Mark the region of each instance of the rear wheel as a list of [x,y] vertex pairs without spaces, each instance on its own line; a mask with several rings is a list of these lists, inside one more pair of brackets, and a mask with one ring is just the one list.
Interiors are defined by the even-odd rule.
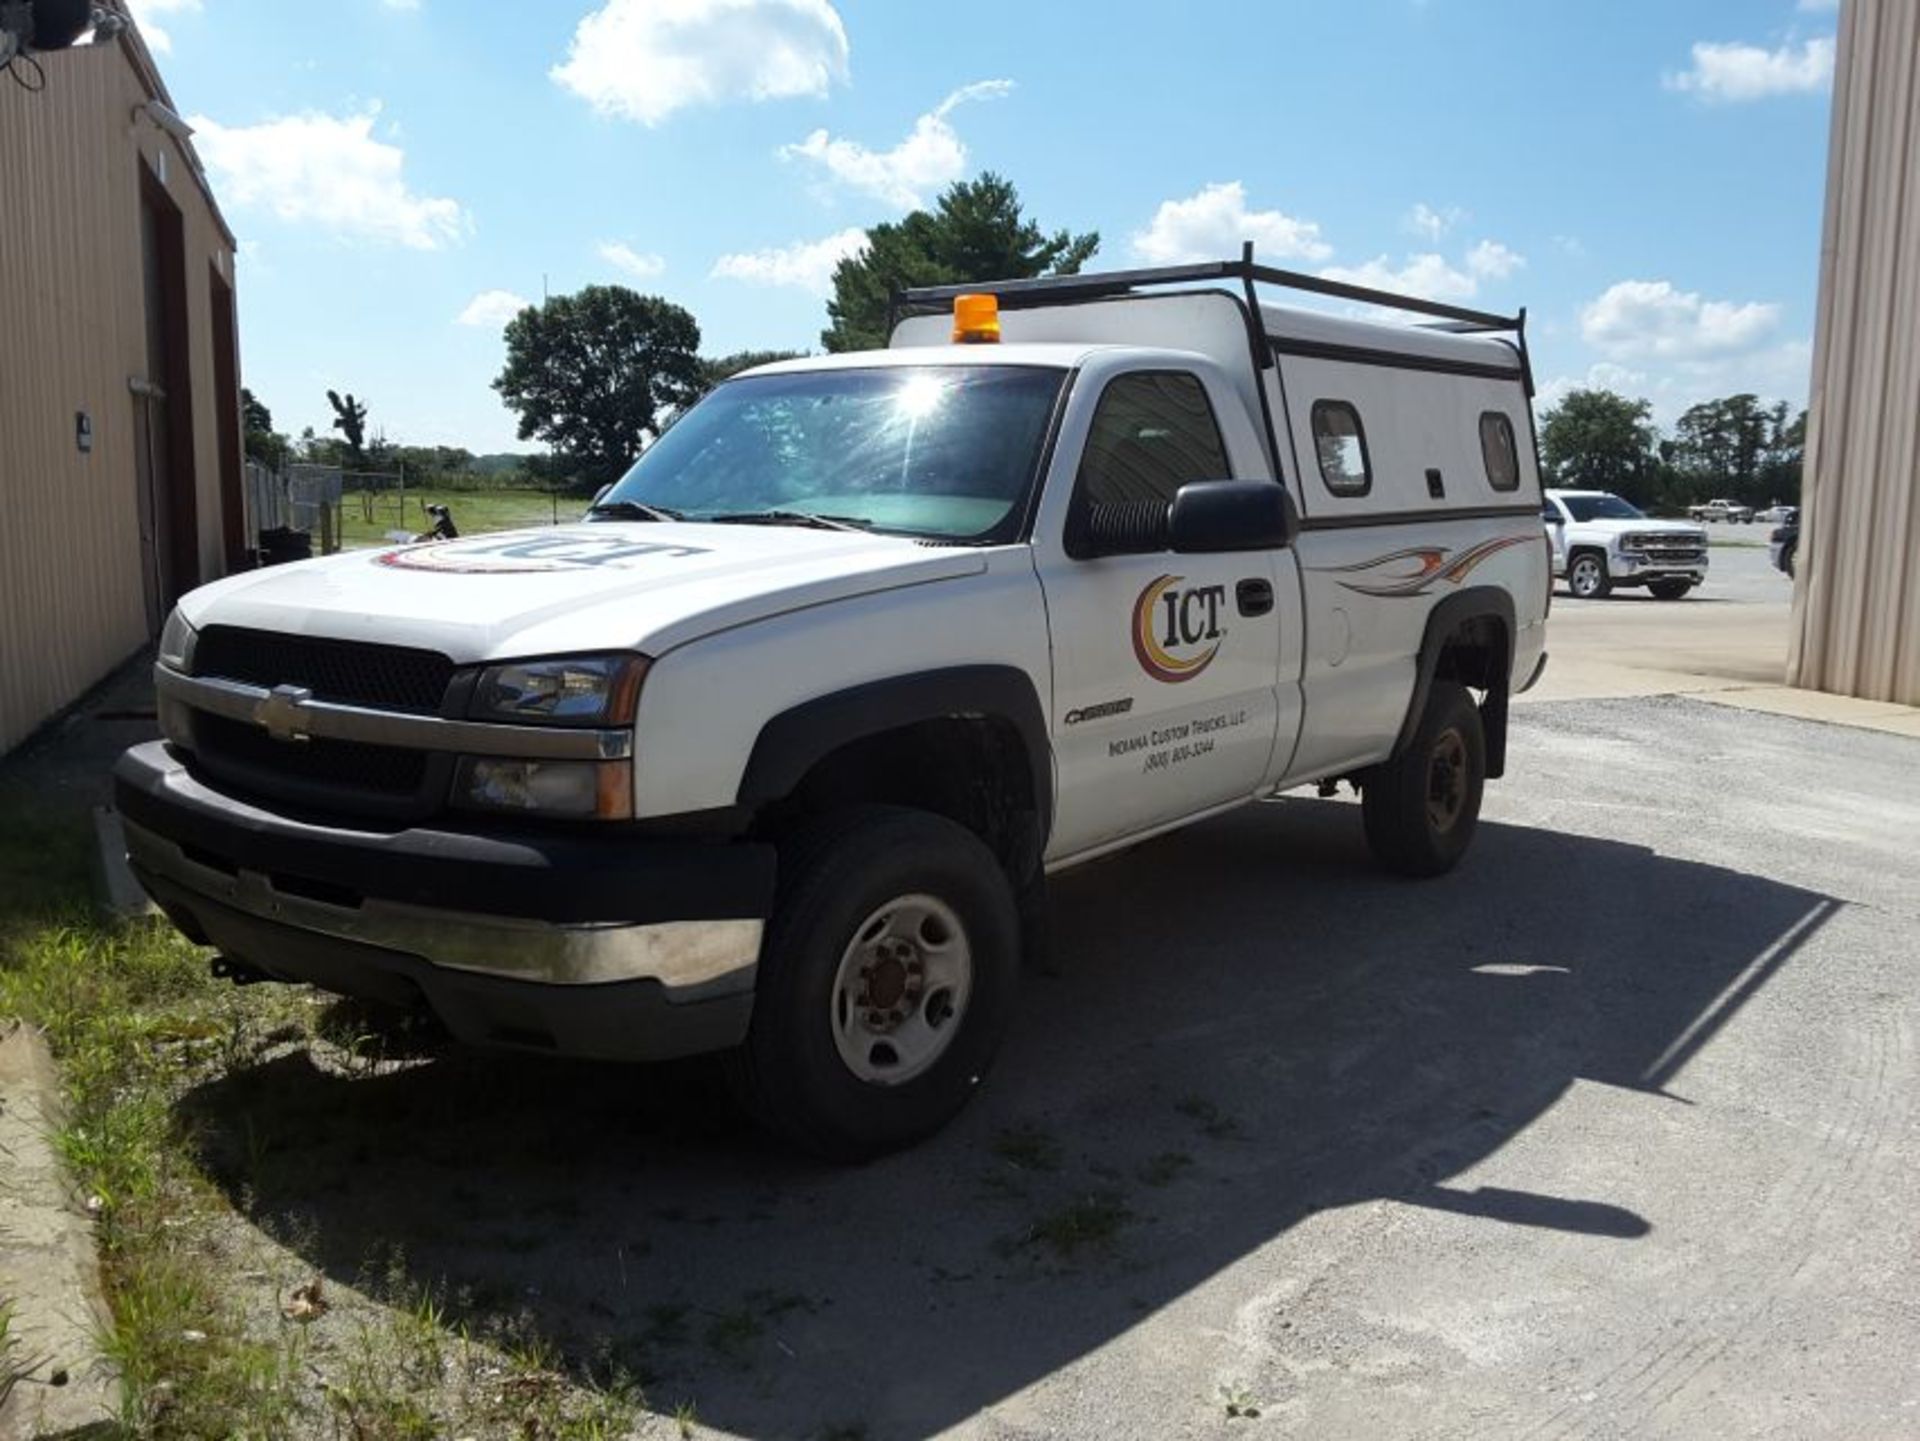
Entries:
[[832,1160],[858,1161],[909,1145],[939,1130],[967,1103],[988,1067],[1011,1021],[1019,968],[1019,918],[1011,887],[995,857],[971,832],[939,816],[902,809],[864,806],[817,824],[781,848],[781,896],[764,954],[748,1040],[731,1059],[730,1076],[743,1103],[769,1129],[800,1148]]
[[1476,829],[1485,781],[1485,745],[1480,713],[1469,691],[1459,683],[1435,681],[1420,724],[1405,750],[1368,774],[1363,783],[1363,811],[1366,839],[1377,861],[1387,870],[1414,877],[1438,876],[1453,868],[1465,853]]
[[1653,597],[1660,600],[1676,600],[1682,598],[1691,591],[1693,583],[1687,580],[1663,580],[1650,582],[1648,588]]
[[1567,574],[1569,590],[1575,598],[1588,599],[1605,598],[1611,591],[1611,582],[1604,558],[1594,552],[1581,552],[1569,562]]

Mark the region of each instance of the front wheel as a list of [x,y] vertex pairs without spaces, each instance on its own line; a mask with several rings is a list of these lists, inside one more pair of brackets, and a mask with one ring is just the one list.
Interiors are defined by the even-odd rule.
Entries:
[[1582,599],[1599,599],[1607,596],[1611,589],[1611,581],[1604,559],[1596,554],[1589,552],[1575,556],[1568,566],[1568,587],[1573,596]]
[[972,833],[942,817],[904,809],[865,806],[818,823],[781,848],[781,895],[763,957],[749,1036],[728,1067],[737,1095],[768,1129],[802,1149],[831,1160],[858,1162],[911,1144],[941,1129],[966,1103],[984,1075],[1011,1021],[1019,971],[1019,918],[1010,884],[992,853]]
[[1665,601],[1678,600],[1687,595],[1692,588],[1692,582],[1685,580],[1663,580],[1650,582],[1648,588],[1654,598]]
[[1375,859],[1387,870],[1413,877],[1431,877],[1450,871],[1465,853],[1476,829],[1485,782],[1485,743],[1480,713],[1469,691],[1459,683],[1435,681],[1419,726],[1407,747],[1364,777],[1362,792],[1365,835]]

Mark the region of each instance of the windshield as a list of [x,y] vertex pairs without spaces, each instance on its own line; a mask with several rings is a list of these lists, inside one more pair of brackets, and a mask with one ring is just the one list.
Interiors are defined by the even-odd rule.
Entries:
[[665,432],[602,499],[599,508],[650,507],[689,520],[822,518],[866,528],[946,539],[999,540],[1016,532],[1065,371],[1050,368],[1005,366],[917,366],[790,373],[732,380],[715,389]]
[[1615,495],[1604,493],[1589,495],[1564,495],[1559,498],[1577,523],[1600,519],[1645,519],[1643,512]]

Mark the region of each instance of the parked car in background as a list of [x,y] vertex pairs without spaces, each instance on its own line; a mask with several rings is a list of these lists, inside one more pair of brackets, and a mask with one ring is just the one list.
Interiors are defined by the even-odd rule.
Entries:
[[1751,508],[1727,499],[1716,499],[1703,504],[1688,507],[1688,515],[1690,519],[1703,522],[1720,522],[1743,523],[1752,521],[1754,517]]
[[1578,599],[1602,599],[1615,587],[1646,587],[1656,599],[1678,600],[1705,579],[1709,567],[1706,531],[1697,525],[1649,519],[1634,506],[1609,492],[1550,489],[1544,491],[1543,515],[1553,556],[1553,575],[1565,578],[1570,592]]
[[1753,517],[1756,522],[1779,526],[1797,521],[1799,507],[1794,505],[1777,504],[1760,511]]
[[1797,507],[1789,507],[1790,515],[1786,522],[1772,531],[1769,538],[1769,550],[1772,563],[1779,570],[1790,577],[1794,577],[1799,533],[1799,513]]

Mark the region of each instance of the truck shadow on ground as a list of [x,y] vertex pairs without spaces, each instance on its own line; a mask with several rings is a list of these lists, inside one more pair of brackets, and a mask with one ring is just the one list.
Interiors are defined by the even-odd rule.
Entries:
[[748,1436],[928,1436],[1059,1370],[1323,1209],[1382,1199],[1462,1213],[1490,1226],[1551,1227],[1630,1246],[1650,1222],[1606,1198],[1445,1184],[1513,1139],[1580,1080],[1662,1094],[1682,1066],[1832,912],[1833,902],[1805,890],[1604,840],[1488,823],[1459,874],[1424,885],[1388,880],[1369,868],[1351,804],[1293,800],[1250,808],[1060,879],[1054,887],[1053,968],[1030,976],[1020,1021],[980,1102],[934,1143],[859,1170],[828,1170],[785,1155],[731,1115],[698,1067],[642,1071],[451,1052],[399,1070],[342,1078],[292,1054],[208,1085],[183,1103],[216,1178],[319,1270],[348,1282],[384,1257],[461,1321],[522,1312],[583,1377],[615,1362],[641,1376],[657,1409],[695,1400],[702,1420]]

